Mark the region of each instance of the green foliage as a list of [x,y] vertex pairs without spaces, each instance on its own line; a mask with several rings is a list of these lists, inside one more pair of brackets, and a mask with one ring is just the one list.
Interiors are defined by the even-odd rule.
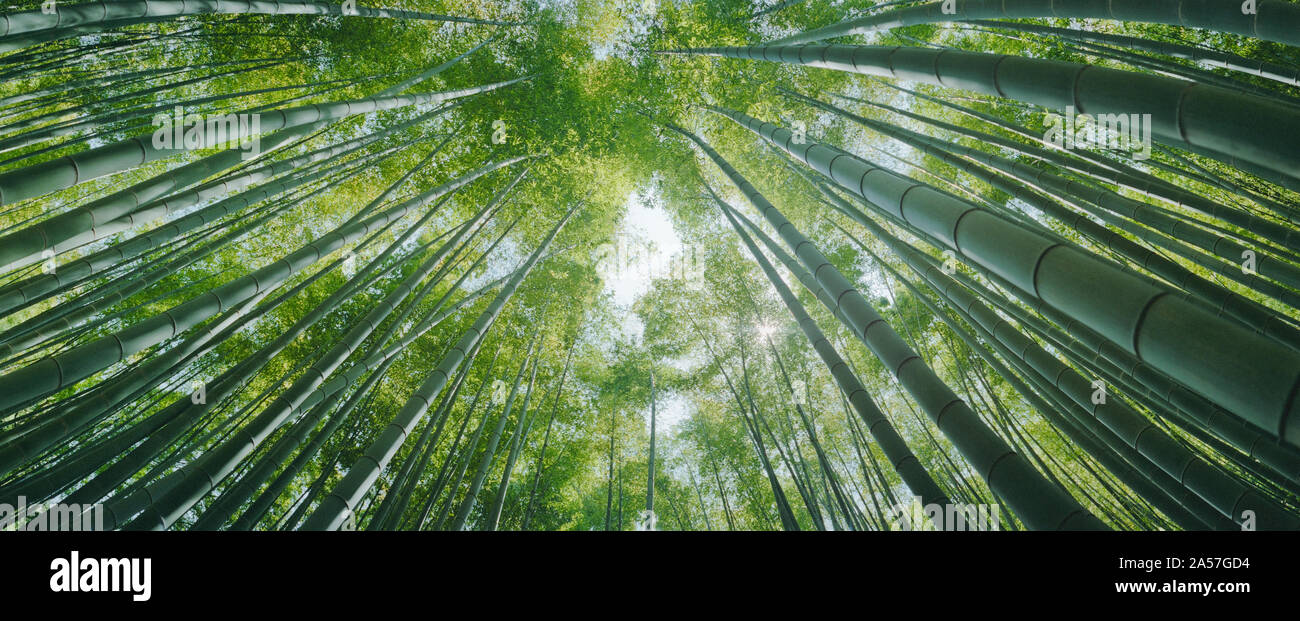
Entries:
[[[519,461],[503,484],[510,435],[502,439],[469,522],[477,525],[500,484],[506,485],[501,529],[632,530],[646,491],[650,399],[661,414],[655,450],[658,529],[780,529],[780,502],[758,451],[763,451],[801,529],[887,528],[890,507],[910,494],[843,399],[842,394],[707,193],[709,187],[748,215],[754,211],[710,162],[663,123],[683,125],[706,139],[799,228],[990,427],[1114,527],[1168,528],[1174,525],[1066,439],[1016,389],[885,268],[910,273],[883,245],[840,216],[790,164],[750,133],[704,109],[717,104],[791,127],[967,199],[1012,206],[1011,196],[957,167],[782,94],[780,87],[839,104],[858,114],[1003,155],[996,147],[832,95],[884,102],[928,117],[1018,140],[1017,134],[860,76],[771,63],[658,53],[689,47],[750,45],[864,14],[874,1],[798,2],[753,18],[769,2],[660,0],[483,2],[408,0],[402,8],[523,24],[502,26],[346,17],[203,16],[32,47],[32,57],[0,56],[0,127],[53,112],[49,122],[270,87],[294,88],[195,105],[196,113],[270,109],[368,97],[491,39],[491,43],[409,92],[464,88],[527,76],[524,82],[460,101],[455,109],[326,165],[357,164],[357,170],[292,194],[303,200],[225,244],[210,241],[239,221],[235,215],[1,317],[2,331],[164,266],[156,281],[96,313],[93,319],[3,360],[5,374],[69,345],[104,337],[265,265],[341,226],[407,171],[415,171],[385,208],[491,161],[530,155],[532,159],[456,191],[413,243],[426,244],[476,212],[520,169],[530,173],[446,277],[421,298],[401,301],[419,318],[446,294],[453,300],[515,270],[572,205],[580,207],[490,330],[435,443],[407,439],[359,509],[362,528],[388,494],[410,493],[396,528],[446,528],[504,407],[491,396],[495,380],[509,384],[524,361],[533,330],[539,330],[536,386],[527,412],[516,405],[509,422],[528,416]],[[288,528],[356,463],[492,298],[472,302],[411,343],[257,521],[259,528]],[[389,269],[260,365],[240,389],[118,487],[115,501],[210,450],[283,391],[428,255],[407,247],[382,264]],[[0,478],[0,492],[188,397],[180,377],[209,381],[259,352],[353,277],[340,267],[88,423],[65,442]],[[885,367],[787,272],[778,269],[924,465],[956,501],[1000,502]],[[690,276],[651,278],[631,305],[617,303],[601,261],[601,248],[629,232],[626,206],[633,195],[651,195],[699,266]],[[872,36],[880,45],[932,45],[1115,66],[1061,40],[928,23]],[[6,234],[213,152],[186,152],[3,208],[0,220]],[[0,153],[0,174],[151,131],[148,119],[127,114],[83,132]],[[171,338],[42,401],[9,409],[0,420],[0,444],[57,417],[62,406],[176,345]],[[1253,208],[1246,194],[1295,205],[1296,195],[1207,157],[1187,155],[1200,168],[1195,191],[1233,208]],[[1294,51],[1272,43],[1160,25],[1092,23],[1096,30],[1229,50],[1240,55],[1294,63]],[[410,120],[427,109],[400,109],[341,121],[265,161],[341,142]],[[1221,467],[1292,507],[1294,485],[1263,478],[1189,431],[1170,431]],[[917,89],[1037,132],[1043,129],[1041,111],[950,90]],[[353,244],[289,278],[279,293],[351,251],[359,267],[378,255],[420,216],[412,213],[367,244]],[[161,38],[131,46],[129,54],[58,63],[58,50],[80,51],[142,34]],[[114,80],[114,74],[169,67],[205,79],[152,93],[159,79]],[[59,255],[60,263],[132,238],[160,223],[148,221]],[[1100,255],[1109,250],[1039,212],[1024,216]],[[1221,285],[1295,322],[1297,310],[1236,282]],[[505,240],[458,289],[452,283],[499,234]],[[427,468],[404,487],[394,473],[427,453]],[[281,428],[247,459],[242,474],[288,432]],[[205,498],[175,524],[190,527],[216,497]],[[1247,76],[1246,83],[1294,97],[1297,90]],[[255,71],[233,70],[248,58],[284,61]],[[1185,175],[1152,167],[1157,179],[1189,184]],[[1140,395],[1128,394],[1148,417],[1164,420]],[[39,91],[50,95],[28,109],[16,98]],[[3,286],[37,274],[29,267],[4,276]],[[895,229],[906,242],[938,258],[939,251]],[[378,351],[386,345],[372,335],[357,351]],[[1160,152],[1156,160],[1186,170],[1187,163]],[[1201,217],[1185,207],[1162,205],[1191,220]],[[415,167],[449,135],[429,166]],[[1224,229],[1250,239],[1254,232],[1224,224]],[[775,356],[798,387],[792,395]],[[1179,258],[1198,276],[1211,271]],[[168,262],[197,249],[192,261]]]

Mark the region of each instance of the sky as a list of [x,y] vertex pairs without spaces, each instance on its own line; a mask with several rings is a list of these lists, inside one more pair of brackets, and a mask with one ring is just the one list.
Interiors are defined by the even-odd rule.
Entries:
[[[651,187],[631,192],[625,206],[626,214],[621,224],[621,230],[613,242],[602,251],[607,253],[606,269],[602,271],[607,289],[612,293],[616,304],[629,307],[649,290],[652,279],[670,274],[672,258],[682,250],[682,241],[663,206],[662,199],[655,188]],[[631,334],[640,335],[642,327],[635,315],[629,314],[625,327]]]
[[[613,243],[601,250],[605,259],[602,263],[601,274],[606,292],[610,293],[620,312],[624,334],[640,339],[644,326],[631,308],[639,298],[648,292],[655,278],[668,277],[673,274],[673,261],[683,250],[682,240],[664,208],[662,199],[653,185],[631,193],[625,206],[626,211],[620,230]],[[657,427],[662,433],[689,417],[688,401],[677,395],[664,394],[658,402]],[[647,430],[649,423],[649,412],[644,414]]]

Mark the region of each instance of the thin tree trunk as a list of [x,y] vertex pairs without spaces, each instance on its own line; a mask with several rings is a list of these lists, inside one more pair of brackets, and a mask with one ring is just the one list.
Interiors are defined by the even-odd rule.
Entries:
[[[458,366],[465,354],[449,354],[438,367],[431,373],[398,415],[393,424],[389,425],[366,453],[368,461],[355,465],[302,527],[307,530],[335,530],[355,508],[357,503],[377,478],[402,441],[428,408],[428,401],[444,387],[450,375]],[[467,352],[482,336],[499,314],[518,286],[534,266],[559,231],[577,209],[576,203],[557,223],[548,235],[526,261],[524,268],[515,274],[457,345],[457,351]]]

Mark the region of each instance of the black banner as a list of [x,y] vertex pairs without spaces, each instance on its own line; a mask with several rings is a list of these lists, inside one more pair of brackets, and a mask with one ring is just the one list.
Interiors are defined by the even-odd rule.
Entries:
[[[582,592],[633,596],[646,586],[671,597],[714,598],[732,588],[775,589],[770,595],[785,599],[814,588],[819,598],[875,592],[906,600],[974,597],[998,599],[1001,606],[1066,597],[1080,605],[1234,605],[1279,600],[1294,593],[1291,557],[1300,533],[366,533],[4,533],[0,590],[6,601],[64,608],[117,608],[244,610],[266,603],[312,609],[371,601],[418,606],[435,597],[497,596],[493,606],[526,608],[556,594]],[[738,606],[758,601],[740,597]]]

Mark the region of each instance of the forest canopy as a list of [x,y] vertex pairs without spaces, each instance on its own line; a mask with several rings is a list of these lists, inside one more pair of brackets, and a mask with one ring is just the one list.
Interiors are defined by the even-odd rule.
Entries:
[[4,6],[0,45],[0,502],[77,504],[112,530],[1243,530],[1300,528],[1300,276],[1300,4],[1259,0],[1253,14],[1234,0],[1179,0],[1110,14],[1087,0],[1024,2],[823,0],[377,0],[374,4],[246,0],[75,2],[29,0]]

